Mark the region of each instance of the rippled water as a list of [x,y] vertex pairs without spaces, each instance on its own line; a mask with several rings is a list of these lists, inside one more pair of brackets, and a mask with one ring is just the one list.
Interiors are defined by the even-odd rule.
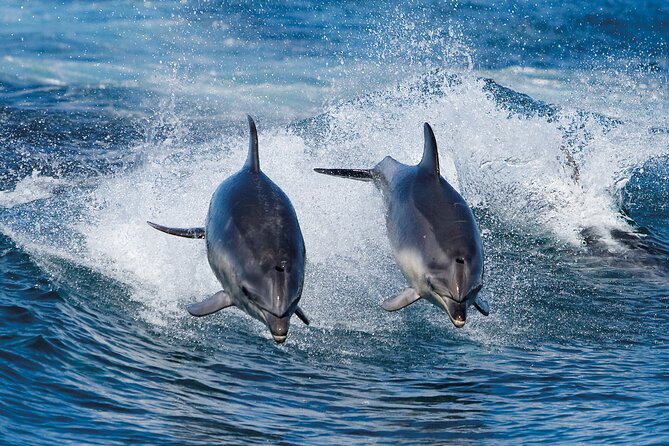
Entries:
[[[669,131],[667,6],[661,1],[517,5],[511,2],[389,3],[378,7],[350,2],[77,2],[6,2],[0,8],[0,381],[0,444],[442,444],[576,443],[661,444],[669,442],[669,333]],[[246,112],[258,119],[262,168],[292,199],[304,232],[308,261],[302,305],[313,324],[294,323],[286,344],[276,346],[265,327],[234,308],[203,319],[190,318],[184,307],[219,290],[201,241],[169,237],[146,226],[146,219],[176,226],[200,226],[217,183],[239,169],[246,155]],[[385,233],[381,196],[372,186],[314,174],[312,167],[370,167],[388,154],[409,165],[421,159],[424,121],[435,127],[443,174],[472,205],[483,235],[486,275],[482,295],[490,302],[490,317],[472,314],[463,330],[454,328],[446,314],[423,302],[396,313],[385,313],[378,303],[407,286],[392,257]]]

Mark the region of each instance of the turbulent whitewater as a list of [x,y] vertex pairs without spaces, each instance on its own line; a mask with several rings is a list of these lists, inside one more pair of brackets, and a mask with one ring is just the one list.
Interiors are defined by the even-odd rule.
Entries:
[[[665,416],[669,407],[669,141],[667,8],[663,1],[521,6],[509,2],[389,3],[383,6],[314,2],[271,4],[196,1],[65,3],[11,1],[0,6],[0,308],[0,436],[3,444],[164,444],[261,443],[314,444],[502,444],[522,442],[661,444],[669,441]],[[290,197],[300,222],[307,253],[305,285],[300,303],[312,325],[293,323],[287,343],[276,346],[264,325],[239,311],[227,310],[199,320],[184,309],[221,289],[208,266],[204,242],[165,236],[146,225],[146,219],[174,227],[202,226],[214,188],[244,163],[247,141],[246,112],[258,117],[264,171]],[[382,199],[372,185],[328,178],[312,171],[314,167],[370,167],[387,155],[412,166],[421,159],[423,122],[431,123],[439,143],[441,173],[471,206],[480,227],[485,256],[485,278],[481,296],[491,304],[489,318],[472,311],[464,328],[456,331],[446,314],[421,301],[397,313],[385,313],[379,304],[407,286],[394,261],[385,230]]]

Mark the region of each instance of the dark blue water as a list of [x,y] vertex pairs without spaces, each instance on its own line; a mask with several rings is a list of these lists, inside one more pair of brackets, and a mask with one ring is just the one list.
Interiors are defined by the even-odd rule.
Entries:
[[[534,443],[669,444],[669,8],[663,1],[533,2],[389,2],[379,5],[350,2],[200,2],[188,1],[2,2],[0,17],[0,444],[13,444],[530,444]],[[201,225],[216,184],[242,166],[246,143],[245,112],[258,118],[263,169],[291,196],[304,232],[309,264],[302,304],[313,325],[293,324],[287,343],[277,346],[262,325],[234,308],[203,319],[190,318],[183,307],[219,290],[201,242],[164,236],[145,225],[147,219],[175,226]],[[481,227],[486,255],[484,297],[491,303],[490,317],[473,314],[459,331],[432,305],[418,304],[398,313],[385,313],[378,303],[405,287],[385,237],[381,199],[371,186],[319,176],[310,169],[319,166],[369,167],[388,154],[408,164],[421,158],[423,121],[433,124],[440,147],[442,174],[471,202]]]

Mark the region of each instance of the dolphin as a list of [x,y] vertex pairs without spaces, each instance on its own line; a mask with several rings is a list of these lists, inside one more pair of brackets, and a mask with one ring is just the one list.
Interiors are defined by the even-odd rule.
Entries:
[[429,124],[424,123],[424,149],[422,159],[417,166],[404,165],[388,155],[372,169],[313,169],[319,173],[364,181],[371,181],[382,192],[386,209],[386,228],[395,259],[410,287],[383,302],[382,307],[389,312],[399,310],[423,298],[447,312],[453,324],[459,328],[465,325],[468,307],[473,304],[478,311],[487,316],[489,312],[489,305],[479,294],[483,284],[483,248],[477,223],[470,208],[460,194],[440,175],[438,154],[435,136]]
[[187,311],[194,316],[206,316],[233,305],[266,324],[277,344],[286,341],[291,316],[295,314],[308,326],[309,319],[298,305],[303,289],[306,253],[303,237],[295,210],[286,194],[260,169],[256,126],[251,116],[247,116],[250,130],[248,156],[241,170],[225,180],[218,186],[211,199],[205,227],[185,228],[170,228],[150,222],[150,226],[169,234],[184,237],[205,239],[209,265],[224,289],[205,300],[188,306]]

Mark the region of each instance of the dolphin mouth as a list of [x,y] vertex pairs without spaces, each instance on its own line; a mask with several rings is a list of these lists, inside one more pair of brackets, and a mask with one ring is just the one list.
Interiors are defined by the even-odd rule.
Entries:
[[446,296],[442,296],[435,293],[433,294],[438,297],[441,302],[442,306],[446,311],[451,321],[456,328],[461,328],[465,325],[467,316],[467,306],[468,306],[466,301],[459,302],[452,298],[450,295]]
[[272,334],[272,336],[274,340],[277,344],[281,344],[285,342],[287,338],[287,335],[278,335]]
[[275,342],[280,343],[278,344],[285,342],[288,334],[290,322],[290,316],[284,317],[277,317],[273,314],[264,310],[262,312],[267,326]]
[[451,320],[451,321],[456,328],[463,328],[466,322],[466,315],[461,316],[457,315],[454,315],[449,312],[449,316]]
[[452,316],[449,314],[451,321],[454,325],[457,328],[461,328],[465,325],[466,321],[467,320],[456,319]]

